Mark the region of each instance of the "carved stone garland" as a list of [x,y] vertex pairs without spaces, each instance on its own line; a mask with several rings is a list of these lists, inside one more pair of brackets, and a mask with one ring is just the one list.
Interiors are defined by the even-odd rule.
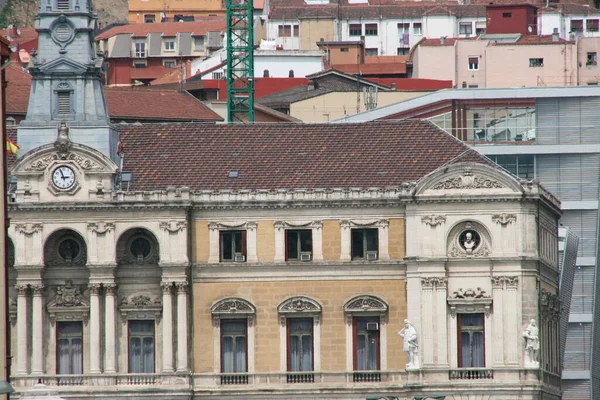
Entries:
[[452,317],[455,317],[457,313],[484,313],[486,316],[490,316],[493,301],[491,295],[486,294],[486,292],[479,287],[475,289],[469,288],[465,290],[460,288],[447,298],[447,301]]
[[446,216],[440,215],[431,214],[431,215],[424,216],[421,218],[421,222],[434,228],[438,225],[440,225],[446,222]]
[[380,299],[374,296],[364,295],[353,298],[344,305],[344,310],[347,319],[347,323],[351,323],[353,315],[361,313],[378,314],[382,320],[387,317],[388,305]]
[[462,176],[449,178],[443,181],[436,183],[432,188],[432,190],[441,190],[464,189],[481,189],[502,188],[506,187],[503,184],[491,178],[478,175],[473,175],[471,167],[466,167]]

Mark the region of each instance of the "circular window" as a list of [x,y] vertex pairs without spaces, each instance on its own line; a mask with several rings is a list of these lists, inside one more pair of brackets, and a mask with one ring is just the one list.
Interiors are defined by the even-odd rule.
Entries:
[[80,247],[79,243],[75,240],[71,238],[68,238],[61,241],[58,247],[58,252],[60,257],[64,259],[65,261],[70,262],[74,260],[80,253]]
[[147,238],[143,237],[137,237],[131,242],[130,249],[131,255],[138,261],[142,261],[150,255],[152,248],[151,242]]
[[72,39],[73,34],[73,30],[71,26],[69,24],[65,23],[60,23],[55,26],[55,27],[53,31],[53,37],[57,42],[61,42],[63,43],[68,41]]
[[481,242],[481,238],[478,232],[474,230],[470,229],[462,232],[459,236],[459,242],[462,248],[468,252],[468,253],[473,251],[478,248]]

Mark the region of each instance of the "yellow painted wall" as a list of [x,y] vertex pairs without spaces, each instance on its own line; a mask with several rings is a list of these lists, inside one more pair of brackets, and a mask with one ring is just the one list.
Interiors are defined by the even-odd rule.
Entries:
[[201,283],[194,283],[194,303],[193,314],[194,328],[193,345],[195,373],[214,373],[214,355],[213,328],[210,308],[215,302],[228,297],[240,297],[252,303],[257,309],[255,324],[255,372],[280,372],[278,305],[291,296],[301,295],[309,297],[319,302],[323,308],[321,323],[321,363],[323,371],[346,371],[346,332],[343,305],[354,296],[369,294],[377,296],[388,303],[389,307],[387,330],[387,348],[381,351],[387,351],[388,369],[393,370],[403,369],[406,362],[405,354],[402,350],[402,343],[396,333],[402,328],[402,322],[406,316],[405,280],[370,280],[368,281],[299,281],[265,282]]
[[391,259],[394,260],[403,259],[405,255],[406,248],[405,233],[405,219],[390,219],[389,224],[389,254]]
[[208,222],[204,221],[195,221],[191,224],[192,226],[192,253],[191,258],[193,263],[204,263],[208,261],[209,255],[209,237]]
[[[357,104],[360,112],[365,111],[365,105],[362,90],[359,92],[335,92],[326,94],[290,104],[290,115],[307,123],[324,123],[348,116],[353,115],[357,113]],[[413,91],[408,92],[400,91],[393,92],[378,92],[377,97],[377,106],[379,107],[399,102],[430,93]]]
[[316,44],[316,43],[322,39],[325,41],[333,41],[335,37],[333,19],[329,20],[321,19],[312,20],[306,19],[302,19],[300,22],[300,50],[320,50]]
[[338,220],[324,220],[323,223],[323,254],[324,260],[339,260],[340,256],[341,248],[341,234],[340,225]]
[[259,262],[273,262],[275,257],[275,234],[274,221],[264,220],[266,221],[259,221],[257,228],[257,254]]

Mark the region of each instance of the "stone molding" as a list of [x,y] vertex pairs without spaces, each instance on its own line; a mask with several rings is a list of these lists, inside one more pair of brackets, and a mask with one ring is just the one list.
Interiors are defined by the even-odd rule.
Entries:
[[447,288],[447,282],[448,282],[446,277],[425,277],[421,278],[421,287],[424,288]]
[[216,327],[220,327],[220,319],[228,317],[238,317],[247,318],[248,326],[253,326],[253,322],[256,314],[256,307],[249,302],[240,298],[226,298],[215,303],[211,308],[211,313],[213,317],[213,322]]
[[309,222],[303,223],[298,223],[290,222],[282,220],[275,220],[274,223],[274,228],[279,230],[284,229],[306,228],[307,229],[322,229],[323,224],[323,220],[314,220]]
[[161,319],[162,311],[162,302],[160,298],[148,294],[138,293],[127,297],[123,297],[119,306],[119,312],[121,313],[123,325],[125,324],[130,320],[136,319],[147,320],[154,320],[158,321]]
[[100,235],[102,235],[115,230],[115,223],[113,222],[90,222],[92,223],[88,223],[87,227],[89,231],[94,232]]
[[385,228],[389,227],[389,219],[385,218],[377,219],[369,221],[352,220],[344,219],[339,221],[341,228],[370,228],[368,227],[374,228],[378,228],[380,227]]
[[511,288],[515,289],[518,287],[518,283],[519,279],[518,276],[492,276],[491,278],[492,286],[495,288]]
[[474,174],[471,167],[468,166],[464,168],[463,176],[452,177],[439,182],[432,186],[431,190],[441,190],[464,189],[488,189],[505,188],[506,186],[502,183],[490,177]]
[[27,236],[31,236],[35,233],[40,233],[43,229],[43,224],[41,223],[29,223],[27,224],[16,224],[15,226],[15,230],[17,233],[21,233]]
[[[54,327],[55,321],[82,321],[87,325],[90,308],[90,302],[83,294],[80,287],[73,284],[71,280],[67,280],[65,284],[57,287],[54,295],[46,306],[51,323]],[[100,284],[89,286],[91,290],[99,290]]]
[[209,230],[245,230],[243,229],[250,230],[255,230],[257,227],[257,223],[254,221],[249,221],[238,224],[229,224],[221,222],[213,222],[208,223]]
[[185,231],[187,228],[187,221],[163,221],[158,224],[160,225],[159,226],[160,230],[169,232],[170,233],[176,233],[180,231]]
[[320,318],[322,311],[322,306],[316,301],[307,297],[301,296],[296,296],[287,299],[278,306],[278,311],[280,318],[280,324],[285,327],[286,323],[286,319],[291,316],[303,316],[312,317],[316,324],[320,323]]
[[475,289],[470,288],[464,291],[460,288],[452,293],[452,295],[447,298],[447,301],[451,316],[455,317],[457,313],[483,313],[487,316],[490,315],[493,301],[491,295],[487,295],[485,291],[479,287]]

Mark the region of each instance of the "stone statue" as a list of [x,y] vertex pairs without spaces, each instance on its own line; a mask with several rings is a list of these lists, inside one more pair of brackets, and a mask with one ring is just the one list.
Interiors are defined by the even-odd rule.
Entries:
[[526,353],[525,366],[535,367],[539,366],[538,354],[540,346],[539,339],[539,330],[536,323],[535,319],[531,319],[529,324],[523,332],[523,336],[526,341],[526,345],[525,349]]
[[408,362],[406,365],[406,369],[413,368],[419,368],[418,351],[418,339],[417,334],[415,329],[409,321],[405,319],[404,322],[404,328],[398,332],[398,335],[402,337],[404,341],[403,350],[407,353],[408,357]]

